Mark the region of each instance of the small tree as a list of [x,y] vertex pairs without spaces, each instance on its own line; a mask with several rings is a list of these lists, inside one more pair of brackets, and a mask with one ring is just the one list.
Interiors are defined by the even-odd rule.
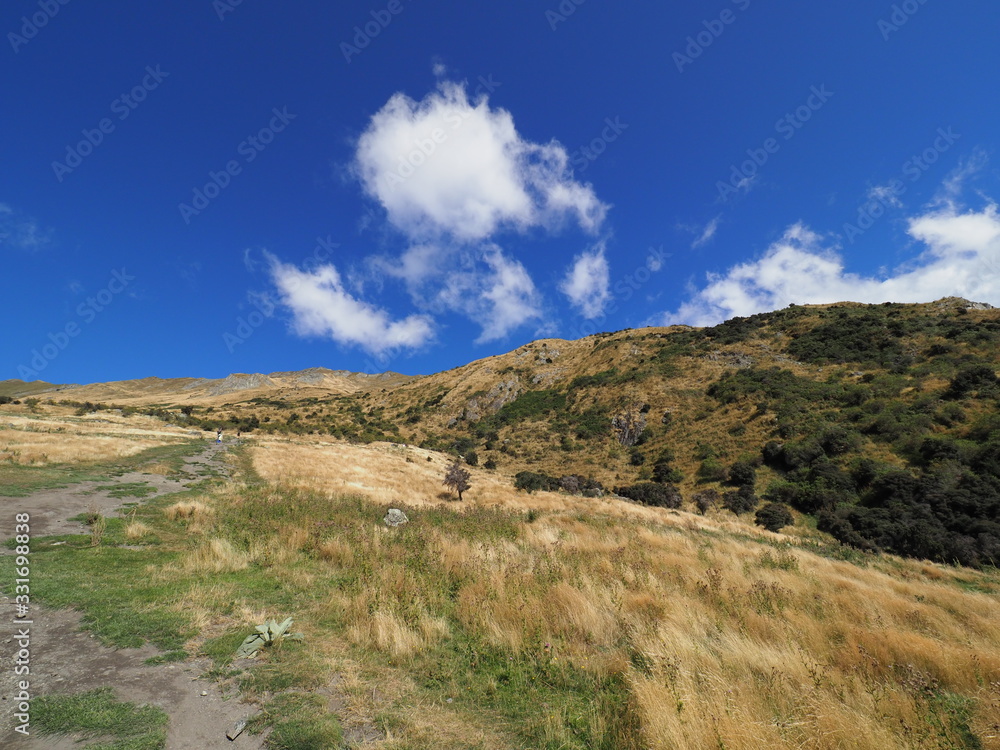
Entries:
[[720,497],[718,491],[710,488],[696,493],[693,498],[696,508],[701,515],[705,515],[707,511],[715,507],[719,503]]
[[456,456],[453,461],[448,467],[443,484],[457,493],[460,502],[462,499],[462,493],[470,488],[470,473],[462,467],[462,457]]

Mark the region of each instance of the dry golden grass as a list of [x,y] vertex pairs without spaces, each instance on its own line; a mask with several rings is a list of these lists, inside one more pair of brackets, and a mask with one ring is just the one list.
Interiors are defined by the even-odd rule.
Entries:
[[[606,500],[514,491],[508,477],[476,469],[464,504],[438,498],[447,457],[415,448],[323,442],[308,444],[270,439],[253,448],[254,467],[266,478],[286,485],[367,496],[375,506],[442,507],[460,514],[477,505],[544,511],[535,523],[525,524],[519,538],[475,542],[443,529],[428,530],[427,550],[442,577],[462,577],[452,617],[466,633],[508,653],[544,658],[626,681],[643,734],[636,747],[659,749],[862,748],[873,750],[962,746],[959,725],[939,727],[949,696],[966,696],[971,726],[987,749],[1000,747],[1000,604],[995,597],[961,589],[960,582],[978,580],[975,572],[886,556],[865,567],[774,544],[780,537],[724,515],[704,517]],[[450,624],[436,615],[432,596],[399,561],[387,530],[373,526],[355,541],[335,535],[318,546],[318,557],[334,568],[347,568],[367,559],[373,567],[364,590],[354,596],[333,592],[325,606],[345,622],[349,641],[402,663],[449,638]],[[555,712],[544,729],[553,746],[568,740],[566,719]],[[442,718],[457,729],[466,719],[450,715]],[[588,720],[598,729],[603,717],[595,712]],[[535,654],[540,633],[548,648]],[[405,613],[394,603],[410,601]],[[790,542],[809,535],[800,529]]]
[[163,509],[164,514],[172,521],[179,521],[184,522],[189,533],[200,534],[211,528],[215,517],[215,509],[201,500],[188,500],[175,503]]
[[132,520],[127,522],[124,528],[124,536],[130,541],[136,541],[145,537],[151,533],[151,528],[142,522]]
[[171,476],[177,472],[168,464],[164,462],[156,461],[144,465],[139,469],[142,473],[160,476]]
[[443,486],[443,477],[452,457],[439,452],[387,443],[355,444],[321,438],[308,443],[298,440],[269,437],[259,439],[251,450],[254,469],[265,479],[284,486],[316,490],[329,493],[363,495],[381,506],[406,505],[413,507],[450,507],[459,512],[473,506],[502,508],[515,511],[580,512],[652,520],[675,524],[683,519],[675,512],[624,503],[604,498],[586,498],[553,492],[537,492],[529,494],[513,491],[511,476],[475,467],[465,467],[471,473],[471,489],[465,492],[461,503]]
[[209,511],[208,506],[199,501],[183,501],[164,508],[163,512],[171,521],[186,520],[191,519],[198,515],[206,515]]
[[187,439],[182,431],[168,427],[147,417],[134,417],[127,419],[121,417],[81,418],[55,415],[34,417],[0,413],[0,460],[27,466],[38,466],[57,463],[78,463],[104,461],[136,454],[153,447],[177,443]]
[[180,565],[183,572],[191,574],[219,573],[230,572],[246,569],[252,563],[252,556],[248,553],[237,549],[226,539],[214,538],[207,541],[188,555],[184,557]]

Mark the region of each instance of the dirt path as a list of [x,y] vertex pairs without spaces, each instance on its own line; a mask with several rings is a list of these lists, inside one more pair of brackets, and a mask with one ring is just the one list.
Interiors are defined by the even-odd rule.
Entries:
[[[263,747],[263,739],[244,733],[234,741],[226,739],[226,732],[238,720],[252,714],[252,707],[240,703],[237,696],[224,696],[215,684],[199,677],[211,666],[205,660],[192,660],[170,665],[145,665],[144,661],[159,652],[153,647],[117,650],[100,646],[94,637],[80,630],[80,614],[71,610],[52,610],[32,604],[30,632],[31,672],[29,678],[32,697],[53,693],[75,693],[111,686],[120,700],[157,705],[169,714],[167,750],[209,750],[222,747],[255,750]],[[30,513],[32,537],[81,532],[82,525],[69,519],[94,508],[106,516],[120,511],[135,498],[115,498],[96,487],[143,482],[155,486],[157,495],[183,490],[187,484],[203,479],[207,474],[226,475],[221,450],[212,443],[202,452],[185,460],[184,476],[177,479],[148,474],[130,473],[107,481],[83,483],[64,488],[39,491],[25,498],[0,498],[0,538],[11,538],[14,513]],[[71,738],[24,736],[14,731],[18,680],[25,679],[14,674],[15,658],[20,646],[14,638],[18,630],[12,596],[0,595],[0,724],[0,747],[22,750],[58,750],[81,747]]]
[[[111,496],[111,490],[101,490],[97,488],[144,483],[155,488],[156,492],[141,499],[147,501],[161,495],[182,491],[189,485],[212,475],[227,476],[227,469],[222,460],[222,450],[213,443],[198,455],[185,457],[181,477],[173,478],[160,475],[131,472],[103,480],[83,482],[66,487],[38,491],[27,497],[19,498],[0,497],[0,511],[4,514],[0,521],[0,538],[6,539],[12,537],[13,513],[29,513],[31,518],[31,534],[33,538],[55,535],[81,533],[81,524],[70,519],[93,509],[105,516],[115,515],[125,506],[137,502],[135,497],[116,498]],[[0,550],[0,554],[10,551]]]

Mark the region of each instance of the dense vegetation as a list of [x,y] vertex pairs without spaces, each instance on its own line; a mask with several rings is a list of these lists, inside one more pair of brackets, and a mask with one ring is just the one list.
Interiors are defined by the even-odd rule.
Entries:
[[[818,528],[855,547],[972,566],[995,565],[1000,557],[1000,420],[995,411],[1000,394],[994,364],[979,347],[996,342],[998,327],[938,316],[900,318],[892,307],[834,310],[819,324],[796,337],[788,347],[789,353],[809,363],[841,362],[873,369],[848,374],[837,372],[821,382],[778,367],[744,369],[723,375],[707,392],[722,405],[754,401],[758,415],[774,413],[773,439],[761,446],[759,459],[779,476],[764,492],[764,498],[818,517]],[[916,350],[918,336],[947,340]],[[935,387],[928,376],[947,377],[947,385]],[[763,516],[766,522],[778,512],[772,508]],[[956,340],[973,346],[958,347]]]
[[[142,413],[196,429],[267,433],[324,434],[351,441],[410,443],[464,457],[466,465],[506,470],[523,491],[601,492],[601,481],[635,502],[707,512],[713,508],[755,518],[764,528],[784,528],[789,509],[805,515],[846,545],[974,566],[993,565],[1000,559],[1000,385],[997,378],[1000,316],[954,299],[931,305],[837,305],[821,308],[799,307],[734,319],[710,328],[647,329],[598,334],[576,343],[583,355],[567,368],[552,345],[533,343],[511,353],[477,391],[436,375],[405,389],[286,401],[258,398],[226,406],[120,407],[123,414]],[[67,401],[82,414],[115,406]]]

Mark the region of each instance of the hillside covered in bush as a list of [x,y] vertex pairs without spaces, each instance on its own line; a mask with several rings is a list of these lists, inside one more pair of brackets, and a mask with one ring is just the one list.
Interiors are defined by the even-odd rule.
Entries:
[[613,491],[636,502],[714,513],[755,514],[759,524],[776,530],[793,522],[817,526],[850,547],[975,566],[994,565],[1000,558],[1000,385],[997,378],[1000,311],[957,298],[926,304],[794,306],[770,313],[733,319],[712,328],[649,328],[594,335],[577,341],[544,340],[446,372],[324,397],[232,399],[221,405],[201,406],[158,403],[145,411],[197,428],[328,435],[353,441],[390,441],[461,454],[469,464],[509,472],[522,490],[555,489],[578,495]]

